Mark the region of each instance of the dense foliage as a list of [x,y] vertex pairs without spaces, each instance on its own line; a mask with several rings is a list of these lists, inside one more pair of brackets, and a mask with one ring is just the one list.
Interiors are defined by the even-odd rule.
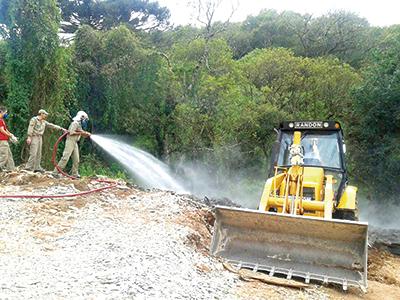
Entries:
[[[381,195],[398,195],[400,187],[397,183],[400,179],[400,27],[398,26],[390,29],[385,37],[374,51],[369,63],[362,71],[363,79],[362,85],[356,90],[352,108],[354,112],[352,119],[354,123],[351,131],[352,137],[354,174],[365,184],[372,199],[376,190]],[[385,187],[383,192],[381,187]]]
[[80,26],[86,24],[96,29],[103,30],[110,29],[123,23],[129,26],[133,29],[147,29],[163,28],[168,25],[169,11],[166,7],[162,7],[156,2],[151,2],[148,0],[105,0],[101,1],[91,0],[58,0],[61,9],[63,22],[62,25],[64,32],[71,33],[75,32]]
[[[70,83],[71,73],[67,71],[68,50],[60,48],[57,34],[60,21],[59,11],[55,0],[17,0],[15,1],[4,1],[0,4],[8,3],[5,10],[0,15],[4,18],[0,19],[7,25],[7,53],[3,71],[7,78],[7,97],[4,102],[10,111],[12,116],[9,125],[13,133],[23,139],[26,135],[27,124],[31,116],[44,106],[53,116],[53,120],[60,121],[69,119],[64,101],[65,97],[72,96],[67,90],[71,88]],[[44,146],[44,154],[49,157],[50,149],[50,143],[54,143],[54,139],[46,139],[47,143]],[[22,144],[16,149],[19,153]]]
[[[379,28],[370,26],[366,20],[348,12],[332,12],[317,18],[292,12],[263,11],[257,16],[252,16],[240,23],[215,23],[209,18],[202,28],[187,26],[166,29],[170,12],[155,2],[111,0],[58,1],[59,11],[56,0],[0,0],[0,27],[3,38],[0,42],[0,101],[8,106],[12,114],[10,128],[22,138],[30,117],[41,107],[51,110],[51,120],[67,126],[70,115],[81,109],[87,110],[91,118],[93,131],[134,136],[135,144],[172,163],[187,161],[200,161],[216,174],[237,174],[246,169],[250,178],[264,178],[275,134],[273,128],[283,119],[335,119],[343,123],[350,147],[349,166],[352,178],[366,187],[371,195],[389,179],[393,184],[385,191],[389,194],[399,188],[396,184],[400,179],[400,27]],[[67,45],[60,45],[58,34],[61,27],[68,32],[74,32],[73,41]],[[84,167],[88,174],[97,167],[91,154]],[[48,139],[47,148],[48,152],[52,140]]]

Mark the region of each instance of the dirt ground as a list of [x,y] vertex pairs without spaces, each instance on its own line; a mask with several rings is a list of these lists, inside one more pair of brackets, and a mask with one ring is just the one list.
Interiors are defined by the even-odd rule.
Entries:
[[[332,286],[324,287],[311,284],[309,289],[305,290],[298,290],[289,288],[281,287],[259,282],[241,282],[238,292],[239,298],[265,299],[357,299],[374,300],[385,295],[385,299],[400,299],[400,256],[396,256],[384,250],[373,248],[369,250],[368,269],[368,290],[366,294],[360,290],[355,288],[351,288],[347,291],[343,291],[341,287],[337,286]],[[211,232],[214,219],[209,209],[202,207],[195,211],[187,211],[174,221],[194,229],[194,233],[188,237],[187,243],[193,246],[199,251],[205,255],[209,255],[209,246],[211,242]]]
[[[228,298],[249,299],[373,299],[400,299],[400,256],[396,256],[384,250],[375,248],[369,250],[368,269],[368,292],[364,293],[358,289],[352,288],[345,292],[338,286],[323,286],[311,283],[308,288],[301,290],[277,286],[256,281],[250,282],[241,280],[235,275],[223,269],[222,262],[212,258],[209,254],[214,218],[210,207],[202,202],[198,202],[192,197],[178,196],[173,193],[139,190],[123,185],[109,193],[93,194],[66,200],[50,200],[34,202],[28,202],[22,206],[13,206],[13,202],[9,202],[14,214],[20,213],[20,209],[24,209],[23,215],[30,220],[23,224],[29,229],[24,232],[11,243],[17,250],[18,243],[24,243],[32,238],[32,245],[38,246],[47,255],[58,250],[55,241],[63,240],[67,236],[78,234],[86,210],[96,209],[104,220],[112,220],[115,230],[119,230],[119,226],[129,229],[126,225],[138,222],[138,216],[143,224],[172,228],[176,228],[185,233],[182,241],[171,241],[173,245],[177,245],[176,251],[177,255],[183,255],[180,259],[187,256],[187,251],[179,246],[180,242],[191,251],[193,257],[202,257],[205,259],[193,259],[193,269],[205,283],[212,282],[214,274],[226,274],[218,277],[221,285],[217,287],[210,286],[206,293],[197,295],[195,299],[208,299],[213,293],[212,288],[219,289],[219,293],[226,293],[223,280],[227,280],[234,290],[229,290]],[[73,189],[77,191],[84,191],[93,187],[88,179],[76,181],[65,179],[55,179],[50,176],[30,173],[16,173],[14,174],[0,175],[0,183],[1,193],[39,192],[48,189],[50,194],[54,194],[54,190]],[[7,257],[7,241],[0,236],[0,259],[2,252]],[[172,230],[165,238],[175,238]],[[171,200],[176,201],[172,210],[171,206]],[[25,256],[25,252],[20,251],[19,255]],[[200,285],[198,291],[204,292]],[[97,296],[102,295],[99,289]],[[2,286],[0,283],[0,299]],[[107,230],[107,226],[101,230]],[[120,296],[125,294],[115,294]]]
[[[368,268],[368,287],[367,294],[356,288],[351,288],[347,291],[343,291],[341,287],[332,285],[325,287],[311,284],[309,289],[303,290],[281,287],[259,282],[242,282],[239,287],[238,294],[239,298],[266,299],[360,299],[373,300],[380,298],[384,295],[384,299],[400,299],[400,256],[396,256],[383,249],[373,248],[369,249]],[[194,233],[188,237],[188,244],[193,246],[204,255],[208,255],[211,238],[212,226],[214,219],[209,209],[203,207],[194,212],[187,211],[175,220],[180,224],[184,224],[194,229]]]

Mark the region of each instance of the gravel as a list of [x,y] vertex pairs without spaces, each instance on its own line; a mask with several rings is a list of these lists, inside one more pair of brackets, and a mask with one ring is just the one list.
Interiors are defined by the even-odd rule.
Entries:
[[[187,237],[194,232],[192,228],[174,221],[176,217],[196,208],[182,196],[167,192],[155,191],[146,192],[122,187],[118,189],[76,199],[58,200],[21,200],[3,199],[0,208],[0,299],[7,299],[232,299],[237,298],[234,288],[239,284],[236,275],[223,270],[219,262],[207,255],[201,253],[187,243]],[[77,192],[73,184],[60,185],[33,186],[2,186],[2,194],[28,192],[32,194],[43,193],[51,194]]]

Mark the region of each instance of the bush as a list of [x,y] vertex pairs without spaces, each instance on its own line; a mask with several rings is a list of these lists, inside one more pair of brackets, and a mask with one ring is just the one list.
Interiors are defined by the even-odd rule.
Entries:
[[116,178],[125,180],[129,179],[127,175],[124,171],[118,164],[114,163],[108,164],[96,154],[86,154],[81,159],[82,163],[81,163],[79,168],[81,176],[92,176],[99,175],[106,176],[110,178]]

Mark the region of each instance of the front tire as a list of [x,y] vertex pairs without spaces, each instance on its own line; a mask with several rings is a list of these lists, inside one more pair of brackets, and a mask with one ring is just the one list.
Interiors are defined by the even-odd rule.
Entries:
[[333,217],[336,219],[348,220],[353,221],[358,221],[358,214],[357,210],[336,210]]

